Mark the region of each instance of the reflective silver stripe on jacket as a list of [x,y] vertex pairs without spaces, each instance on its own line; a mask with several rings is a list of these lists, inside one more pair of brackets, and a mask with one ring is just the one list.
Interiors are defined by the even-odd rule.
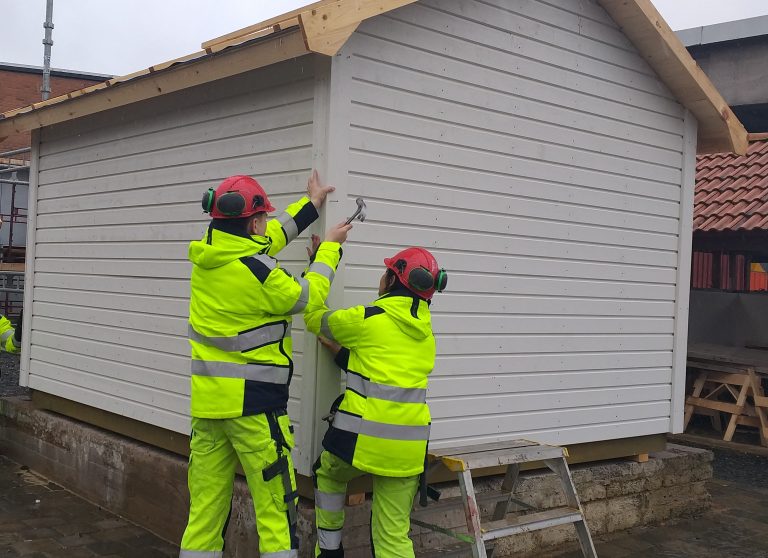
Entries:
[[337,412],[333,419],[332,426],[339,429],[354,433],[361,434],[384,439],[410,441],[429,440],[430,425],[422,426],[398,425],[365,420],[359,417],[340,412]]
[[259,255],[250,256],[250,258],[257,260],[271,270],[273,270],[277,267],[277,263],[275,259],[270,256],[266,254],[257,254]]
[[14,330],[10,329],[0,334],[0,341],[4,348],[6,342],[8,338],[14,334]]
[[279,323],[265,326],[241,333],[235,336],[210,337],[200,334],[189,324],[189,338],[198,343],[215,347],[226,352],[239,352],[244,351],[268,344],[278,342],[283,338],[286,329],[284,323]]
[[317,489],[314,492],[315,496],[315,505],[322,510],[330,512],[336,512],[343,511],[344,508],[346,493],[330,493],[322,492]]
[[264,553],[260,553],[260,558],[298,558],[298,549],[293,549],[291,550],[287,550],[274,552]]
[[294,306],[293,306],[289,312],[289,314],[294,314],[302,312],[306,306],[309,300],[309,294],[310,284],[306,279],[302,278],[295,278],[297,282],[301,285],[302,289],[298,299]]
[[291,215],[286,212],[283,212],[275,218],[281,225],[285,233],[288,244],[297,237],[299,232],[298,227],[294,219]]
[[328,264],[321,262],[314,262],[308,267],[307,273],[311,272],[320,274],[325,277],[332,283],[335,274],[334,270]]
[[321,322],[320,334],[330,340],[336,341],[334,337],[331,332],[328,321],[330,315],[334,312],[330,311],[322,315]]
[[420,388],[404,388],[383,384],[373,382],[355,374],[347,373],[347,387],[364,396],[379,399],[395,402],[408,403],[426,403],[426,398],[427,390]]
[[342,540],[342,530],[326,530],[318,527],[317,532],[318,544],[321,549],[330,550],[334,550],[340,547]]
[[179,558],[223,558],[223,551],[204,551],[186,550],[182,549],[179,554]]
[[14,337],[12,337],[12,343],[15,348],[21,348],[21,342],[16,340],[16,338]]
[[290,376],[289,368],[257,364],[241,364],[237,363],[208,361],[193,359],[191,369],[193,375],[215,377],[238,378],[276,384],[288,384]]

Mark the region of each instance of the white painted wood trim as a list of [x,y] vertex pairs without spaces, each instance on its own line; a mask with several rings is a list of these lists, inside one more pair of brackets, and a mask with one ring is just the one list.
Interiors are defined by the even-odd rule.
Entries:
[[31,152],[28,195],[28,207],[27,230],[25,265],[25,286],[23,300],[23,308],[27,310],[24,314],[22,328],[22,349],[20,363],[20,370],[19,385],[29,387],[29,375],[31,356],[31,329],[33,314],[35,259],[37,216],[37,209],[40,148],[40,129],[34,129],[31,134]]
[[[350,206],[347,202],[348,186],[348,140],[349,122],[348,109],[350,101],[349,87],[350,83],[349,64],[344,54],[347,49],[345,46],[337,55],[330,59],[327,71],[328,89],[327,88],[325,123],[325,137],[319,138],[325,148],[325,174],[328,184],[335,186],[336,190],[328,199],[323,214],[324,219],[323,223],[326,227],[344,220],[348,217]],[[321,420],[328,412],[331,404],[340,393],[340,370],[327,352],[318,348],[315,335],[308,333],[308,343],[315,343],[317,354],[315,382],[312,393],[305,391],[310,388],[308,381],[304,392],[310,396],[303,400],[304,404],[312,400],[314,416],[306,424],[313,427],[312,460],[316,459],[322,449],[322,439],[327,429],[327,423]],[[345,268],[345,257],[343,257],[336,272],[327,303],[330,309],[338,309],[344,306]],[[322,149],[316,142],[315,150]]]
[[675,318],[674,347],[670,432],[675,433],[683,432],[687,351],[691,263],[692,251],[693,202],[695,191],[696,160],[698,123],[690,111],[685,111],[685,131],[683,139],[683,161],[681,194],[677,286]]
[[[294,450],[294,465],[300,475],[310,476],[312,465],[317,456],[315,437],[316,424],[323,413],[323,409],[317,409],[317,390],[327,389],[328,385],[318,384],[316,371],[318,366],[320,348],[315,335],[305,329],[303,348],[303,360],[300,420],[300,435],[297,445],[298,453]],[[312,167],[318,171],[322,180],[328,182],[328,138],[330,99],[331,63],[329,57],[313,55],[315,67]],[[319,218],[311,227],[310,233],[318,234],[322,240],[328,222],[327,215],[328,207],[337,197],[339,193],[333,193],[328,196],[325,207],[321,209]],[[338,281],[338,275],[334,282]]]

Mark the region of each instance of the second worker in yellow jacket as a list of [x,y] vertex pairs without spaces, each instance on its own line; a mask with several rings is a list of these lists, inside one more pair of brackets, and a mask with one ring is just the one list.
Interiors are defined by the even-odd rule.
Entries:
[[[346,374],[346,390],[334,413],[331,425],[323,441],[324,450],[314,465],[315,501],[318,541],[315,555],[324,558],[343,558],[342,533],[346,487],[350,480],[365,473],[373,474],[373,495],[371,525],[371,545],[375,558],[410,558],[414,556],[413,546],[408,536],[410,528],[410,511],[424,465],[431,420],[426,400],[428,377],[435,364],[435,346],[429,306],[434,292],[444,290],[448,276],[428,250],[412,247],[384,260],[386,268],[379,285],[379,298],[368,306],[360,306],[334,311],[315,303],[305,313],[306,328],[320,336],[321,342],[335,354],[335,361]],[[324,281],[312,296],[323,294]]]

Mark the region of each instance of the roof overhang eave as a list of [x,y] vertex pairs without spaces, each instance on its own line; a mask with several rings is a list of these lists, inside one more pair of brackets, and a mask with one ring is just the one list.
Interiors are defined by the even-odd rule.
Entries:
[[167,94],[309,54],[299,27],[288,30],[214,52],[202,51],[130,75],[115,79],[6,113],[0,121],[0,141],[10,135],[52,125],[76,118]]

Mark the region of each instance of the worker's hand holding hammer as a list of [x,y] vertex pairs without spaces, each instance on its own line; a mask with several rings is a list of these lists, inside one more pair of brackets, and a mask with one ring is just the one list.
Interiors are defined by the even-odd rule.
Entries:
[[[348,233],[353,227],[352,225],[342,222],[328,230],[326,234],[325,241],[343,243],[347,240]],[[306,247],[310,262],[314,260],[315,255],[321,243],[319,235],[313,234],[310,236],[311,247]]]

